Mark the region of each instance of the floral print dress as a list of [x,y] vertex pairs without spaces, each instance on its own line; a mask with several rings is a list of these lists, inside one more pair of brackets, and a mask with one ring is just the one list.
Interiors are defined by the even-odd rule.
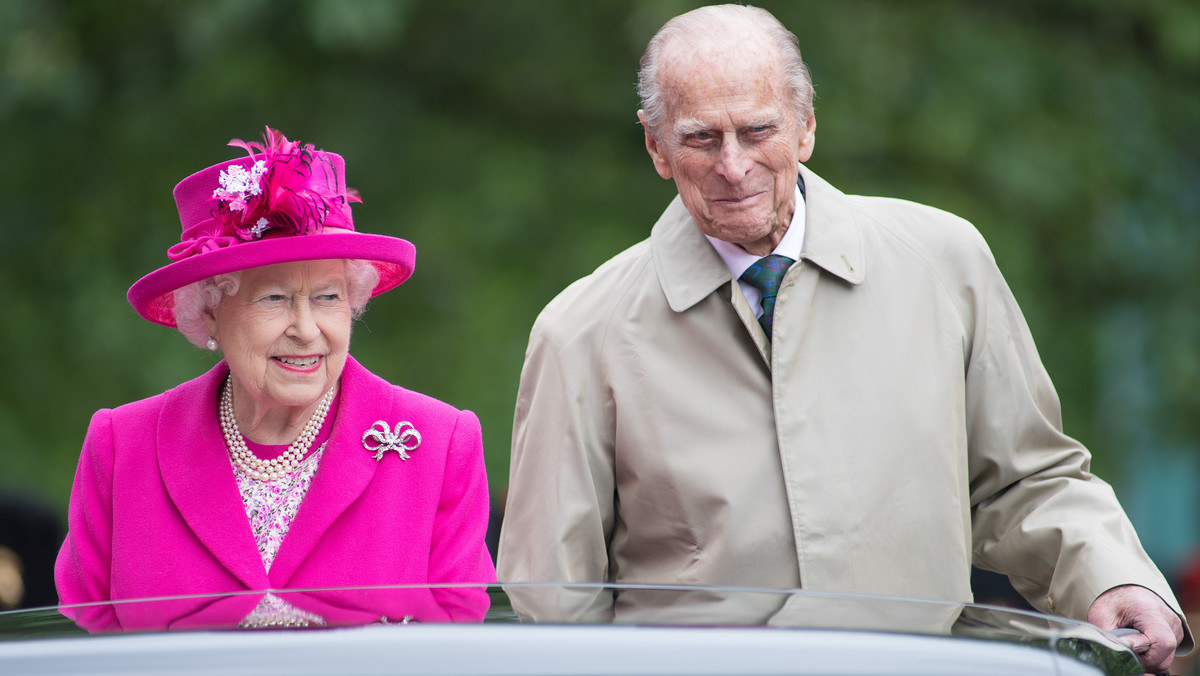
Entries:
[[[256,543],[266,570],[269,570],[311,484],[327,446],[336,415],[338,396],[334,397],[325,421],[312,444],[317,449],[309,453],[295,470],[278,479],[267,481],[254,479],[230,459],[236,481]],[[325,624],[322,618],[292,606],[282,599],[268,593],[257,606],[239,625],[246,627],[318,626]],[[246,445],[258,458],[268,459],[277,457],[287,450],[288,445],[261,445],[246,439]]]

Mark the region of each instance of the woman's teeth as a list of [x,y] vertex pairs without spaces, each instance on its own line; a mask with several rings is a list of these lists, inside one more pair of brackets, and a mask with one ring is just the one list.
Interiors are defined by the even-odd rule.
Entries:
[[277,357],[275,358],[285,364],[297,367],[304,368],[310,367],[314,365],[319,361],[319,357],[296,358],[288,357]]

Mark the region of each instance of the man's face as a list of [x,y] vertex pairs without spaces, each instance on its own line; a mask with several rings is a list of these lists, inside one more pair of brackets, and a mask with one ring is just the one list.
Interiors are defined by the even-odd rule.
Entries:
[[764,255],[772,250],[787,229],[795,208],[794,193],[799,163],[811,157],[815,131],[815,119],[801,126],[789,97],[778,59],[732,54],[720,64],[679,55],[663,66],[661,81],[667,102],[667,120],[655,135],[648,127],[642,111],[638,114],[646,130],[646,144],[660,177],[673,178],[684,203],[704,234],[739,245],[751,253]]

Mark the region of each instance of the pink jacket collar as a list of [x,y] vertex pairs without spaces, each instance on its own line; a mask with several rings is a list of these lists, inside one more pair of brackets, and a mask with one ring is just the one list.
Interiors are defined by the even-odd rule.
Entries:
[[[229,371],[223,360],[198,380],[201,397],[175,390],[169,394],[156,430],[156,442],[163,482],[174,505],[199,539],[215,557],[250,589],[268,589],[284,587],[330,526],[365,491],[378,465],[371,454],[347,452],[361,444],[361,433],[373,424],[370,411],[391,407],[391,401],[378,401],[378,396],[387,389],[378,387],[374,376],[350,356],[342,373],[340,403],[329,445],[307,495],[267,575],[247,520],[244,506],[235,482],[229,480],[232,469],[217,417],[218,391]],[[189,420],[195,421],[194,426],[180,423]]]

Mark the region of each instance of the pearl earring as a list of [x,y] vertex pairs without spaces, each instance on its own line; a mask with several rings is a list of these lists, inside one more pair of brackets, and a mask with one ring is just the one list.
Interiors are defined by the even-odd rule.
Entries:
[[214,338],[210,337],[206,344],[206,348],[210,351],[216,351],[218,348],[218,343]]

